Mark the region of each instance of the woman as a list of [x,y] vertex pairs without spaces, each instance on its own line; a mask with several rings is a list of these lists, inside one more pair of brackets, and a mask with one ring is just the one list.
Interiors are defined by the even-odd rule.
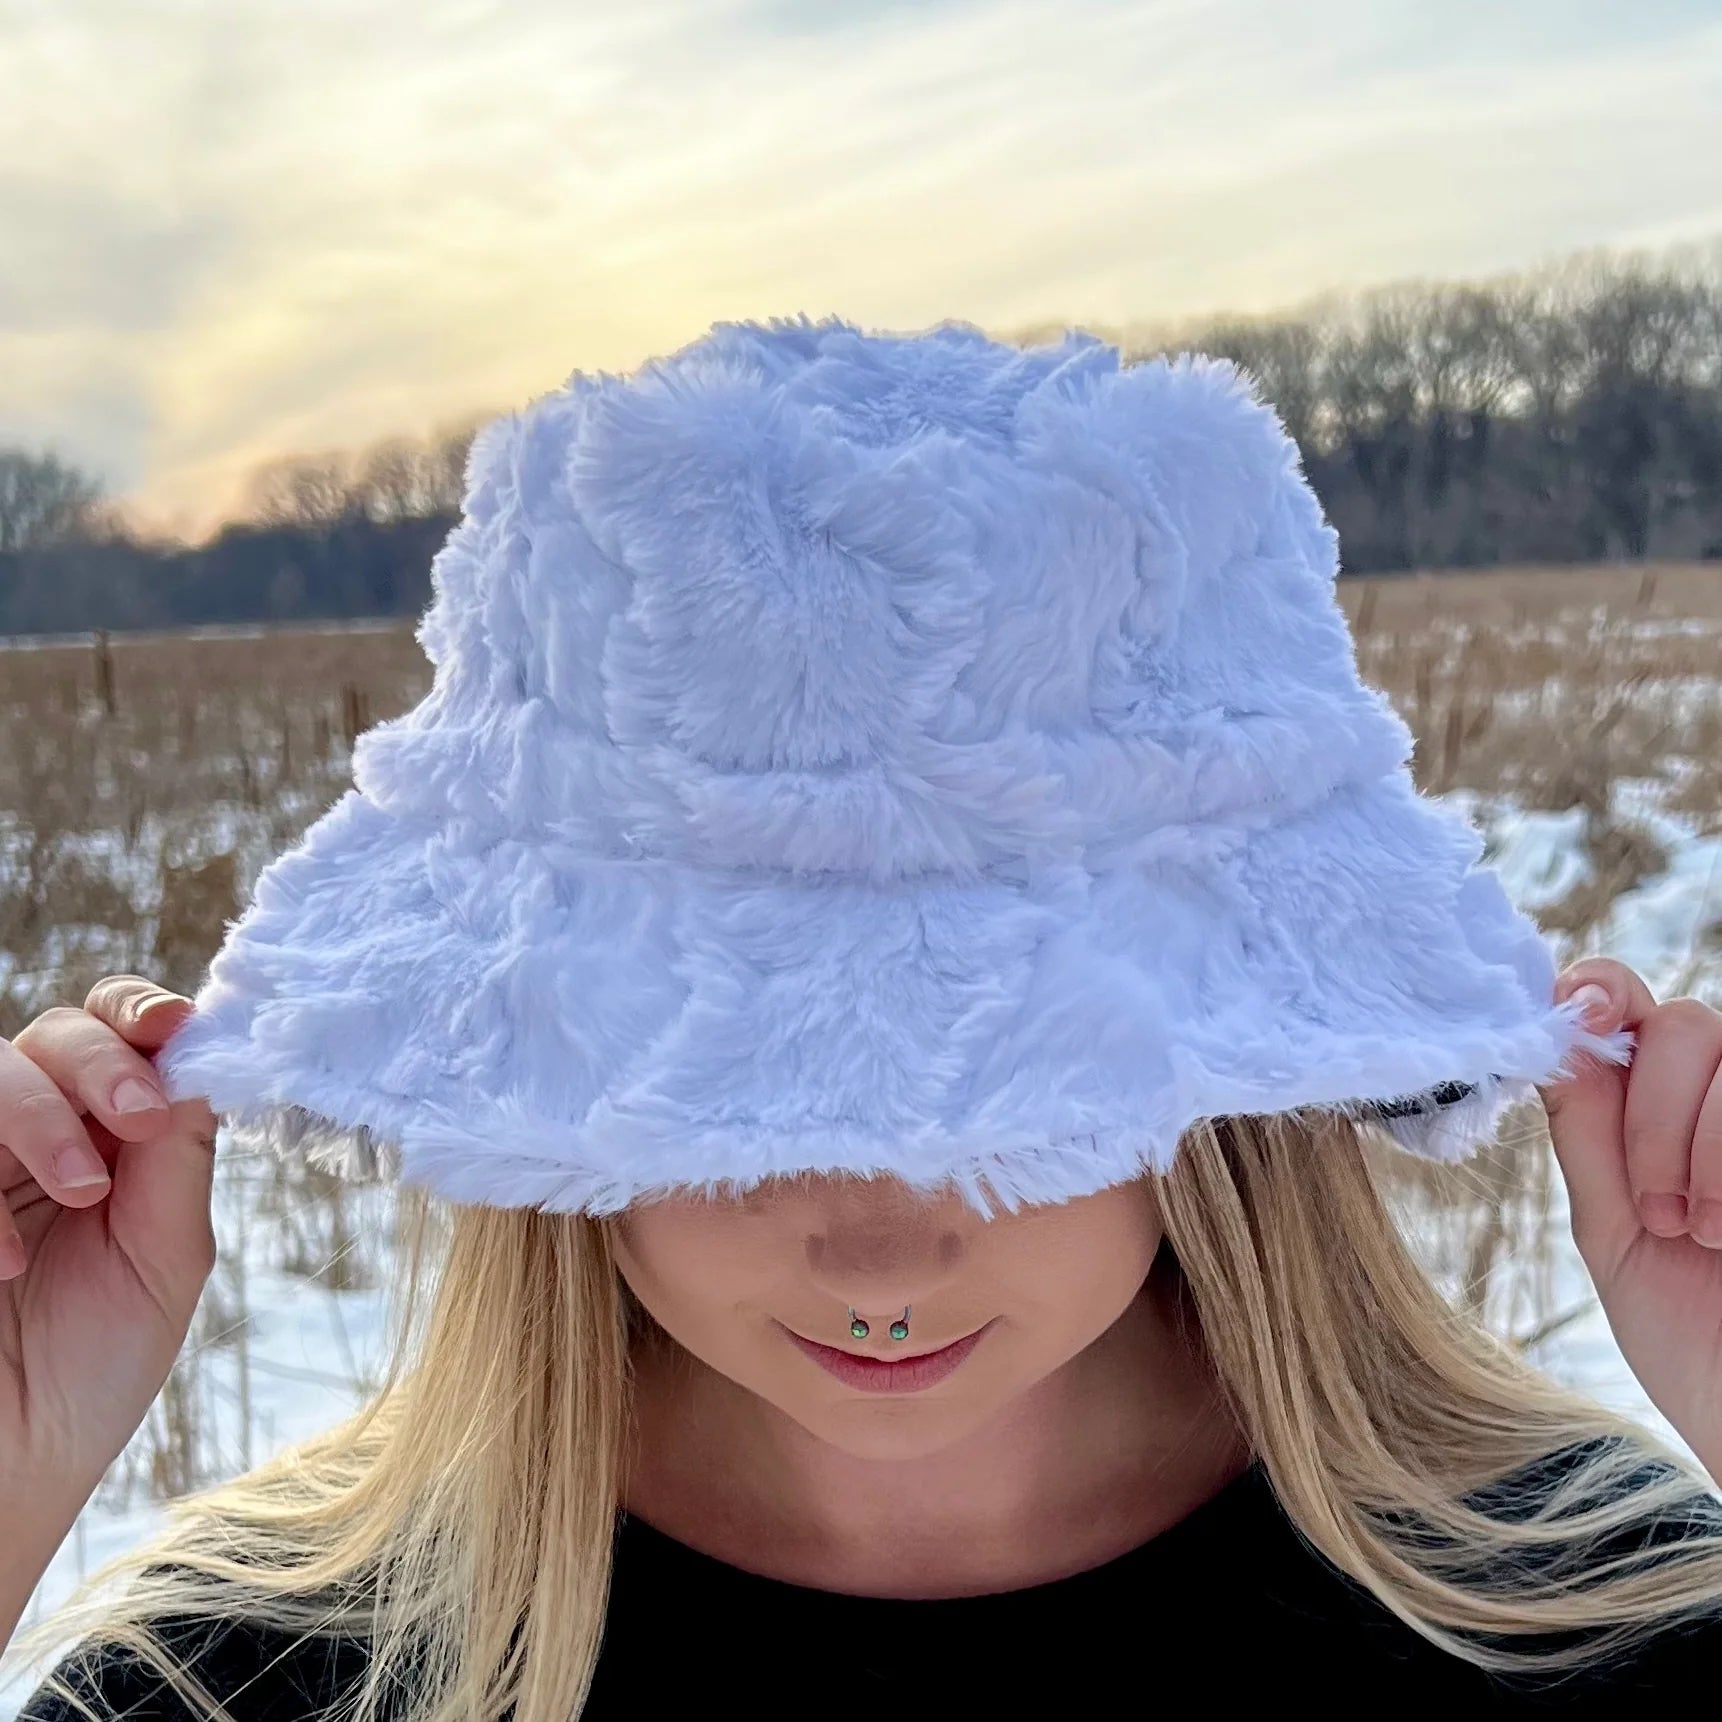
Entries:
[[1706,1472],[1537,1373],[1442,1301],[1400,1242],[1374,1185],[1373,1148],[1460,1155],[1533,1091],[1546,1105],[1580,1243],[1628,1362],[1712,1476],[1722,1459],[1722,1016],[1599,958],[1562,973],[1479,861],[1477,834],[1409,786],[1409,733],[1357,673],[1332,589],[1337,549],[1278,422],[1230,367],[1197,359],[1133,366],[1084,336],[1021,353],[955,325],[900,339],[808,321],[726,326],[631,378],[584,377],[485,434],[420,634],[438,674],[422,706],[360,739],[353,790],[265,873],[193,1002],[126,975],[34,1020],[0,1058],[10,1307],[0,1419],[9,1620],[166,1375],[209,1267],[214,1124],[356,1175],[397,1174],[415,1229],[396,1367],[358,1418],[177,1509],[170,1529],[40,1637],[77,1641],[25,1715],[516,1717],[1111,1713],[1152,1682],[1214,1698],[1298,1697],[1531,1711],[1703,1692],[1722,1646],[1722,1515]]

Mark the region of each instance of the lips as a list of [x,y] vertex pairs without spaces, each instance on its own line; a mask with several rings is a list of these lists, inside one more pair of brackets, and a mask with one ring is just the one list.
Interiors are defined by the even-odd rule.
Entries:
[[983,1327],[941,1348],[905,1357],[877,1358],[868,1357],[810,1340],[786,1327],[782,1330],[808,1357],[835,1378],[861,1391],[901,1395],[922,1391],[949,1377],[970,1355],[993,1324],[989,1321]]

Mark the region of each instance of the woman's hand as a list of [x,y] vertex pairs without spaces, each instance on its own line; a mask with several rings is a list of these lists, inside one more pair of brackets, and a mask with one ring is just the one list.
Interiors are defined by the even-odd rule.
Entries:
[[1624,1026],[1637,1036],[1633,1062],[1624,1069],[1584,1056],[1580,1075],[1541,1090],[1570,1199],[1573,1233],[1621,1351],[1648,1395],[1718,1480],[1722,1482],[1722,1014],[1688,996],[1658,1004],[1640,976],[1610,959],[1585,959],[1562,972],[1555,995],[1562,1000],[1587,987],[1600,989],[1584,1016],[1587,1026],[1604,1033]]
[[70,1520],[141,1422],[176,1357],[215,1257],[210,1207],[215,1119],[202,1099],[166,1102],[149,1056],[188,1015],[192,1002],[133,975],[107,976],[92,988],[82,1009],[55,1007],[40,1014],[10,1043],[0,1040],[0,1411],[0,1519],[31,1513]]

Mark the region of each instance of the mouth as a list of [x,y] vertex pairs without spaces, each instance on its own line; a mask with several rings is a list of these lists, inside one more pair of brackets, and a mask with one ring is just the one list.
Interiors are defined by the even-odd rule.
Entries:
[[993,1324],[991,1320],[975,1331],[935,1350],[890,1359],[867,1357],[806,1338],[785,1326],[782,1330],[803,1352],[835,1378],[861,1391],[890,1394],[904,1394],[922,1391],[949,1377],[970,1355]]

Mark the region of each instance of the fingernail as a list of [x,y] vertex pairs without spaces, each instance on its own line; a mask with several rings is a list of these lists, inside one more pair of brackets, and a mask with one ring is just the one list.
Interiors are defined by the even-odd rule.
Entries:
[[1722,1202],[1715,1199],[1703,1199],[1691,1205],[1691,1236],[1704,1247],[1715,1249],[1722,1248]]
[[104,1163],[92,1149],[74,1142],[61,1148],[52,1156],[52,1166],[56,1180],[65,1188],[84,1188],[106,1183],[109,1176]]
[[1661,1237],[1673,1237],[1683,1235],[1687,1228],[1687,1203],[1683,1196],[1659,1193],[1640,1193],[1636,1200],[1646,1229]]
[[165,1108],[167,1103],[159,1091],[139,1077],[130,1076],[118,1083],[112,1092],[112,1107],[117,1114],[124,1115]]
[[1593,1024],[1599,1024],[1605,1020],[1612,1004],[1611,996],[1607,989],[1595,983],[1587,983],[1577,988],[1570,996],[1570,1001],[1578,1006],[1580,1015],[1592,1019]]

